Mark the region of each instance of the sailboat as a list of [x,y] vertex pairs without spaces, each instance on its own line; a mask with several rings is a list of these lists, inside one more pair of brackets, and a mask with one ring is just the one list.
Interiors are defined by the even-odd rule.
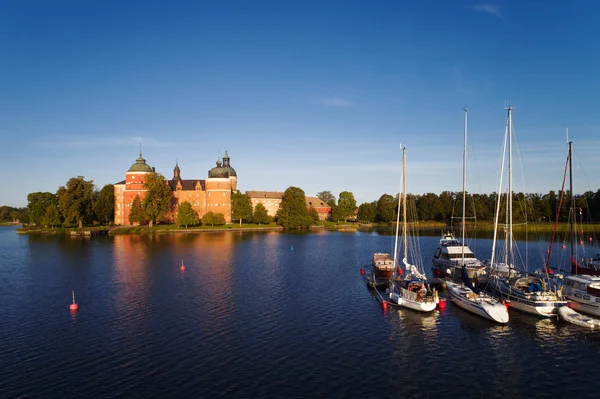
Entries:
[[[600,316],[600,270],[598,270],[584,258],[581,265],[577,261],[575,253],[575,200],[573,194],[572,161],[572,141],[568,140],[568,153],[561,193],[560,202],[562,202],[564,191],[564,186],[567,173],[567,168],[569,173],[570,211],[569,219],[570,257],[571,271],[572,275],[563,277],[563,293],[568,302],[568,306],[575,311],[586,313],[595,316]],[[548,252],[548,256],[545,269],[549,269],[550,258],[556,230],[556,223]],[[556,221],[557,223],[559,215],[557,213]],[[565,319],[572,322],[573,319]]]
[[[456,254],[460,249],[460,257],[453,257],[454,262],[453,269],[460,269],[460,274],[463,284],[457,284],[446,280],[446,286],[452,302],[465,310],[490,320],[500,323],[507,323],[509,319],[508,312],[506,306],[497,299],[473,286],[469,272],[469,265],[473,273],[474,262],[467,262],[467,260],[477,259],[473,257],[464,257],[467,250],[472,253],[466,244],[460,244],[453,247]],[[464,132],[463,167],[463,197],[462,220],[462,243],[465,243],[465,217],[466,171],[466,148],[467,126],[467,109],[464,110],[465,119]],[[483,264],[480,261],[477,265],[476,270],[483,268]],[[462,261],[462,265],[455,265]],[[485,270],[482,271],[485,276]]]
[[557,309],[567,303],[562,297],[561,292],[550,286],[548,275],[537,275],[518,272],[515,263],[515,252],[513,232],[512,192],[512,138],[513,134],[512,107],[506,107],[508,114],[503,149],[503,167],[505,157],[508,149],[508,188],[506,196],[507,201],[506,206],[507,225],[505,229],[505,262],[501,263],[496,261],[495,257],[497,238],[498,222],[502,189],[502,172],[500,179],[500,186],[496,210],[494,236],[489,276],[489,287],[502,298],[507,300],[510,307],[542,317],[548,317],[557,315]]
[[[402,220],[403,252],[403,271],[399,268],[399,272],[395,279],[390,280],[388,290],[390,301],[394,304],[423,312],[429,312],[435,310],[437,303],[437,296],[435,292],[430,290],[428,286],[426,277],[422,271],[422,261],[421,268],[408,262],[408,242],[407,213],[406,168],[406,148],[402,147],[403,160],[402,191],[399,201],[399,209],[402,204],[403,215]],[[398,228],[397,226],[394,256],[394,264],[398,266],[397,257]],[[418,263],[420,255],[415,249],[412,254],[412,261]]]
[[462,266],[466,267],[469,278],[477,282],[477,284],[483,284],[487,283],[486,267],[480,260],[476,258],[473,252],[466,243],[465,238],[466,200],[466,157],[467,127],[468,113],[465,108],[464,114],[463,155],[462,180],[463,178],[462,203],[462,241],[459,240],[449,231],[443,234],[438,247],[434,253],[432,261],[432,270],[435,277],[450,277],[459,281],[462,279]]

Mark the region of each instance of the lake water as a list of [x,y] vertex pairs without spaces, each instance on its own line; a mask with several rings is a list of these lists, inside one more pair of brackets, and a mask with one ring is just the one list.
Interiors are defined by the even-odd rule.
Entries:
[[[600,362],[600,334],[554,320],[544,320],[511,311],[509,325],[498,326],[449,305],[445,311],[426,315],[395,307],[384,312],[358,270],[369,261],[373,252],[393,250],[393,236],[371,232],[286,234],[275,232],[236,232],[82,238],[19,236],[12,227],[0,227],[0,398],[179,398],[243,397],[266,398],[384,398],[597,397],[597,367]],[[440,237],[421,237],[421,247],[428,274],[431,257]],[[492,240],[480,239],[475,249],[480,259],[488,258]],[[80,309],[76,315],[68,312],[73,289]],[[532,249],[526,254],[532,263],[543,257],[543,250]],[[179,270],[182,258],[187,270]]]

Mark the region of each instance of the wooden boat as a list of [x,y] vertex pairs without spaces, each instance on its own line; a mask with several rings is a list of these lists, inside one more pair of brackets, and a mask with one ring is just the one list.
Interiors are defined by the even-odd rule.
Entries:
[[395,273],[395,269],[394,262],[391,257],[389,253],[374,253],[372,261],[372,266],[375,277],[380,278],[389,279],[394,277]]

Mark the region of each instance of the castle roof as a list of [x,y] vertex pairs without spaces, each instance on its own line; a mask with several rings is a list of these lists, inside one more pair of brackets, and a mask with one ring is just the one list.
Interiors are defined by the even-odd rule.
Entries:
[[140,151],[139,157],[137,158],[135,163],[129,168],[128,172],[154,172],[153,168],[146,164],[146,160],[142,157],[142,153]]
[[195,190],[196,188],[197,183],[199,182],[202,188],[202,190],[205,190],[205,181],[203,180],[191,179],[172,179],[174,180],[169,180],[168,183],[172,191],[175,191],[177,186],[178,182],[181,183],[182,189],[183,190]]

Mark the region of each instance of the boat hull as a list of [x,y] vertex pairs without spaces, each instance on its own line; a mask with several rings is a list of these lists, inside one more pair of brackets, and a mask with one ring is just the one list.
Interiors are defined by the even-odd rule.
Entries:
[[561,300],[555,295],[547,292],[535,294],[526,293],[521,290],[517,289],[506,280],[494,277],[490,279],[490,287],[497,295],[508,300],[509,306],[520,311],[535,315],[539,317],[551,317],[557,315],[558,308],[567,304],[567,300]]
[[437,303],[433,297],[429,296],[422,300],[421,299],[417,299],[414,293],[400,287],[401,288],[389,290],[389,294],[390,302],[396,305],[422,312],[430,312],[436,309]]
[[570,323],[584,327],[593,328],[600,328],[600,320],[595,319],[591,317],[581,314],[570,308],[566,306],[559,308],[558,313],[560,318]]
[[474,294],[470,289],[466,289],[458,284],[447,282],[446,287],[450,296],[452,303],[465,310],[481,317],[501,324],[506,324],[509,320],[509,315],[506,307],[496,299],[485,294],[481,295]]

